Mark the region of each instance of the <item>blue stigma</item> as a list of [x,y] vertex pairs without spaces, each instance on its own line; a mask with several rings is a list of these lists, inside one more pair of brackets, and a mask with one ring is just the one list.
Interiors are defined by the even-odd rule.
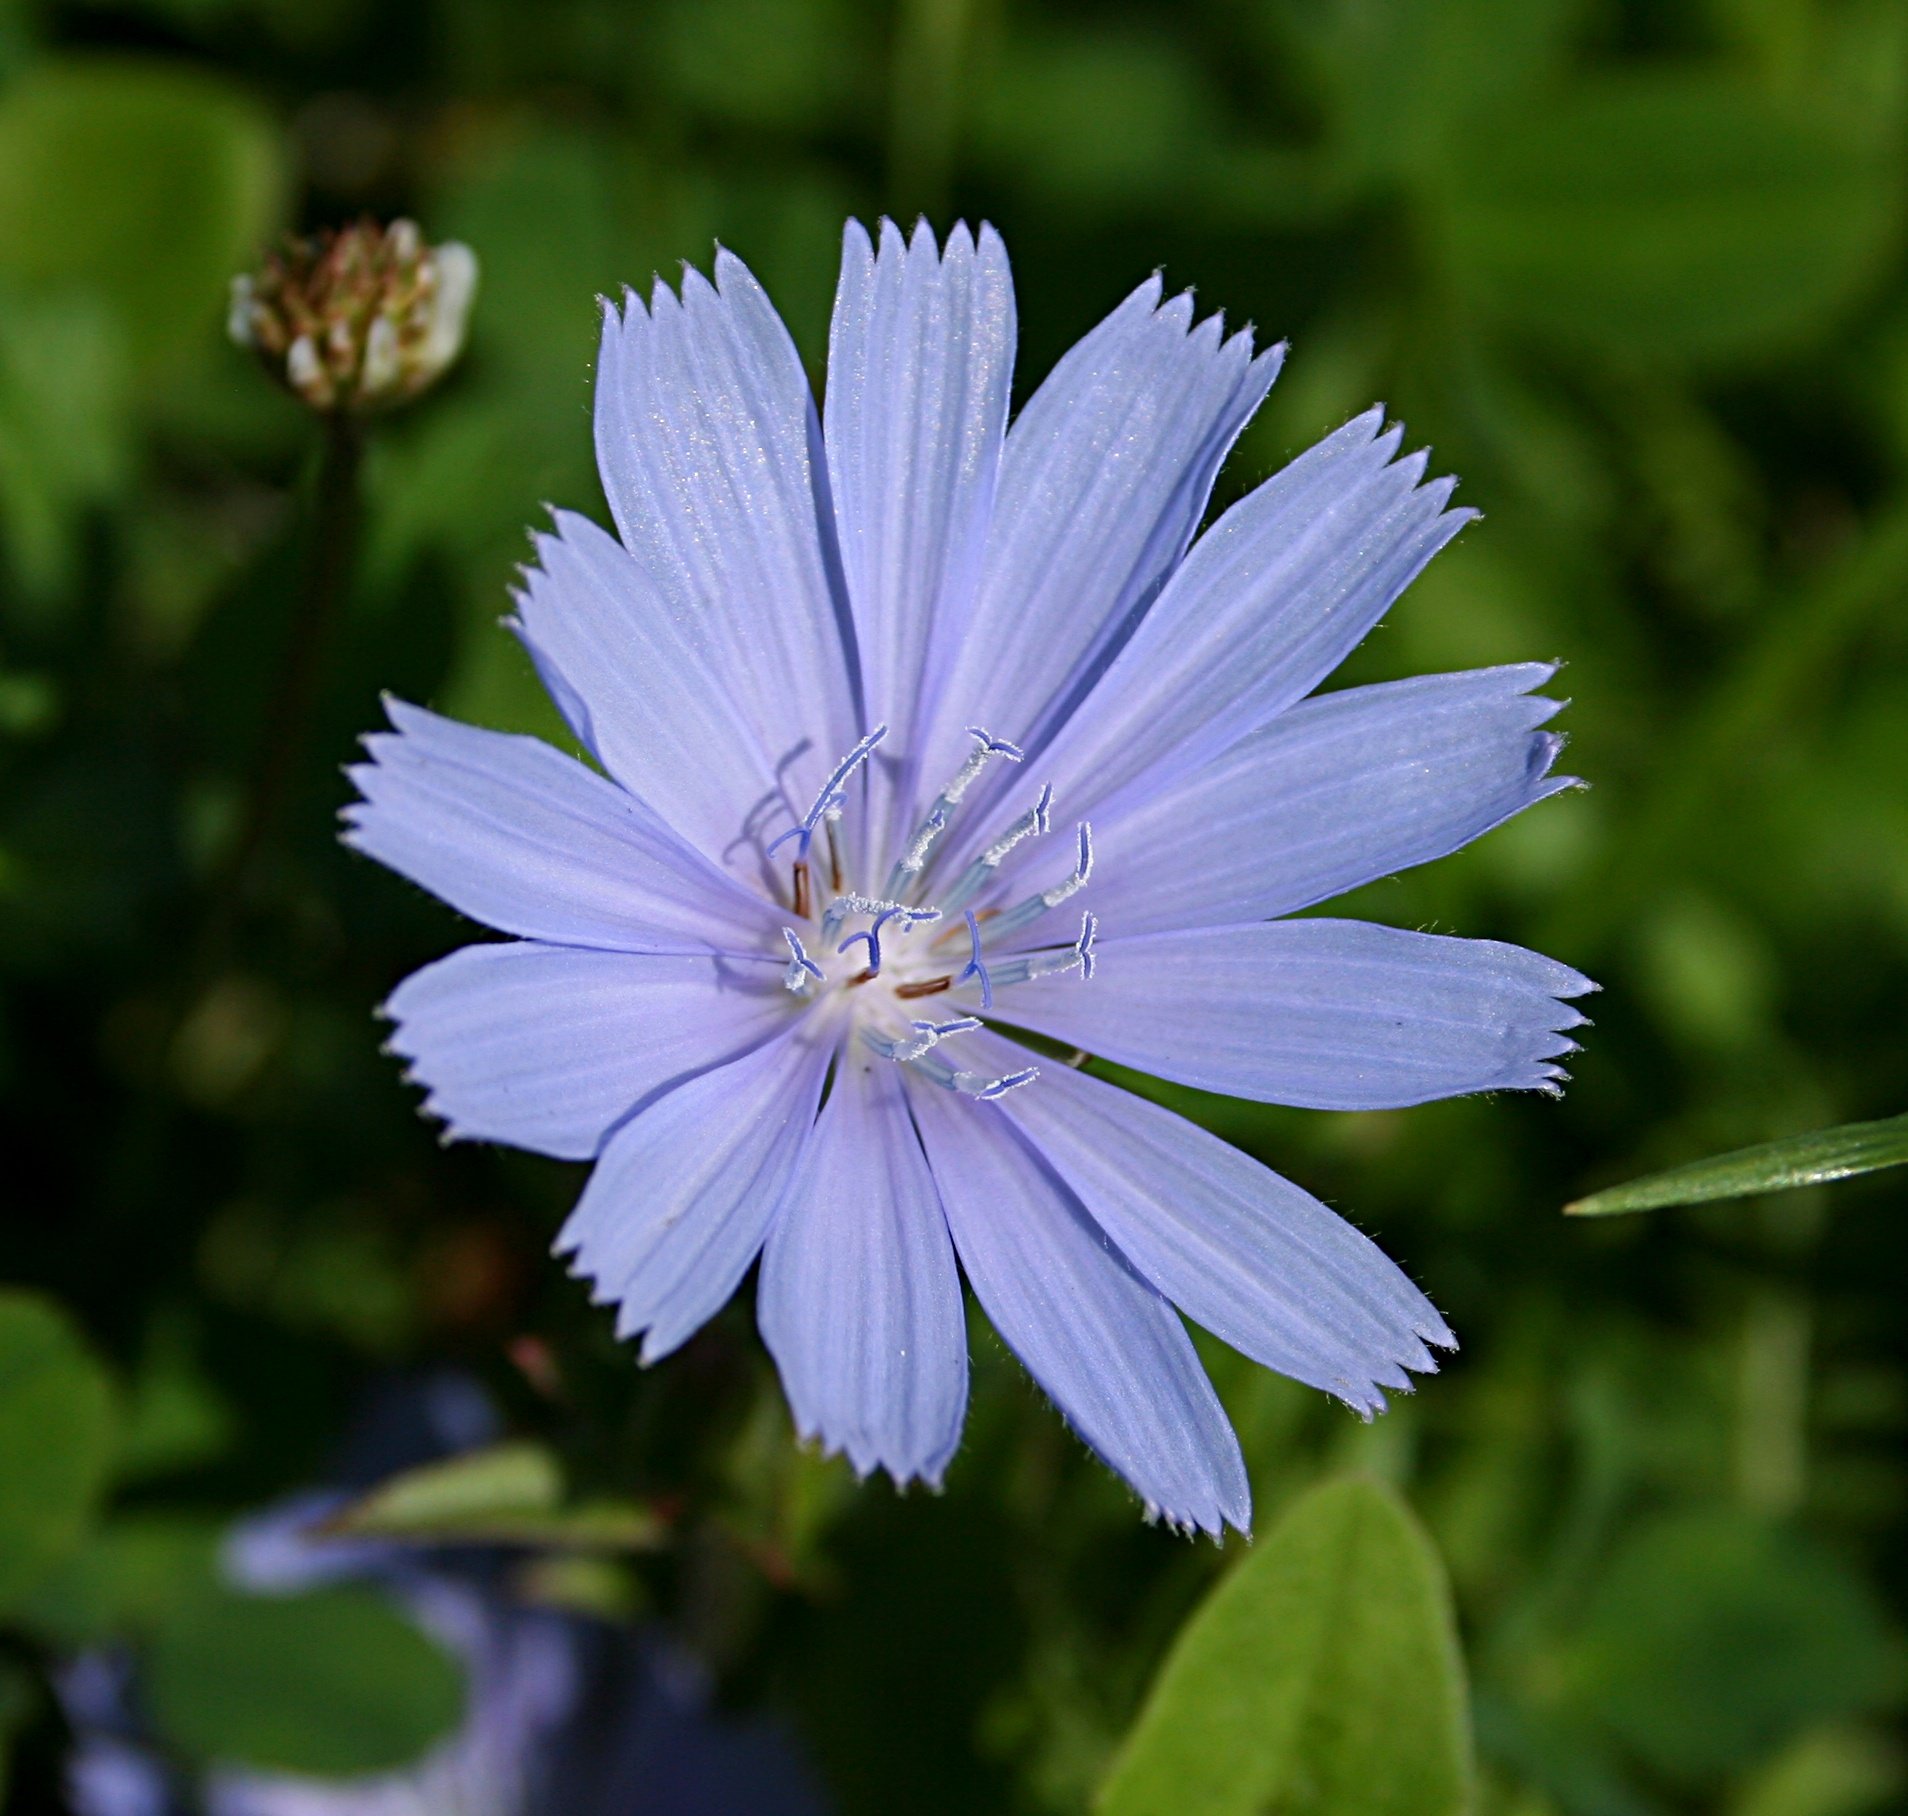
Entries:
[[980,931],[975,913],[969,909],[964,916],[970,939],[970,959],[955,980],[956,987],[970,978],[978,979],[981,988],[983,1009],[991,1009],[993,1005],[992,985],[987,966],[983,963]]
[[837,955],[844,955],[855,942],[866,940],[868,947],[867,975],[873,978],[881,973],[880,935],[883,927],[891,920],[901,918],[904,932],[918,925],[931,923],[941,918],[939,909],[914,909],[902,904],[889,904],[883,906],[868,929],[851,934],[837,946]]
[[921,1075],[941,1087],[981,1101],[992,1101],[1038,1078],[1038,1067],[1027,1067],[1005,1075],[994,1076],[953,1066],[932,1053],[933,1047],[947,1035],[973,1031],[982,1025],[976,1018],[966,1017],[944,1024],[914,1021],[915,1039],[900,1041],[865,1030],[862,1038],[872,1049],[895,1062],[915,1065]]
[[808,956],[799,937],[793,929],[785,926],[782,931],[792,954],[784,978],[785,989],[797,993],[805,991],[809,978],[825,982],[825,975],[820,966]]
[[1071,946],[1015,956],[997,961],[993,969],[993,981],[1001,988],[1073,970],[1079,970],[1084,981],[1094,976],[1098,920],[1090,910],[1083,914],[1080,934]]
[[910,1022],[911,1036],[904,1040],[892,1040],[871,1031],[866,1037],[869,1045],[898,1064],[920,1060],[942,1040],[956,1034],[977,1031],[985,1025],[976,1017],[960,1016],[941,1023],[918,1019]]
[[846,800],[843,785],[856,768],[866,760],[887,735],[889,727],[884,722],[865,736],[841,761],[822,786],[808,812],[797,825],[777,837],[767,848],[765,855],[772,856],[779,847],[791,839],[799,839],[798,859],[806,859],[815,830],[825,818],[837,817]]

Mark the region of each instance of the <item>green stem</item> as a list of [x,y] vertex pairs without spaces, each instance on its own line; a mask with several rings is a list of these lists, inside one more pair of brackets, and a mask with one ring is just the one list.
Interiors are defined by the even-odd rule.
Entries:
[[325,417],[313,504],[311,549],[264,722],[263,736],[237,832],[213,874],[206,957],[215,959],[241,910],[260,855],[267,844],[307,739],[328,645],[350,589],[363,524],[359,482],[363,443],[361,428],[353,419],[341,414]]

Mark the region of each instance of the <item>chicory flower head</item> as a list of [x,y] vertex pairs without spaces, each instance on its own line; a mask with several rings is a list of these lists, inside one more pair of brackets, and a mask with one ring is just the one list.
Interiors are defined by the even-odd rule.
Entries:
[[356,779],[347,840],[513,940],[470,946],[410,977],[389,1000],[394,1039],[450,1137],[499,1141],[596,1164],[559,1244],[653,1362],[722,1306],[759,1255],[758,1317],[802,1433],[869,1470],[938,1483],[960,1440],[968,1373],[960,1278],[1081,1437],[1167,1521],[1216,1533],[1250,1519],[1242,1454],[1178,1315],[1369,1416],[1455,1339],[1434,1306],[1372,1242],[1309,1195],[1179,1116],[1016,1041],[1016,1031],[1198,1088],[1283,1104],[1362,1110],[1511,1087],[1555,1091],[1585,977],[1521,948],[1334,919],[1281,917],[1455,848],[1560,787],[1541,664],[1312,694],[1468,516],[1375,408],[1324,439],[1195,535],[1218,467],[1284,359],[1149,279],[1071,350],[1008,424],[1016,314],[999,237],[881,226],[877,240],[849,224],[819,417],[792,342],[764,293],[735,256],[605,310],[595,407],[596,452],[617,535],[564,511],[537,541],[513,626],[599,773],[537,741],[475,729],[396,702]]

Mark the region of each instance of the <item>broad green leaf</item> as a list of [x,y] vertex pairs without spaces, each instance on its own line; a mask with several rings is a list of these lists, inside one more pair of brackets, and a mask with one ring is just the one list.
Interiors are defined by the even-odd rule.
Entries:
[[1899,1693],[1902,1652],[1868,1586],[1840,1558],[1811,1539],[1726,1506],[1665,1515],[1643,1527],[1612,1560],[1574,1631],[1571,1651],[1560,1664],[1561,1687],[1568,1701],[1656,1772],[1693,1783],[1755,1763],[1817,1723],[1877,1710]]
[[41,1579],[81,1542],[105,1485],[112,1452],[113,1404],[110,1379],[65,1315],[55,1304],[27,1291],[0,1291],[0,1613],[10,1613]]
[[1878,1816],[1881,1811],[1901,1808],[1900,1800],[1908,1785],[1908,1767],[1883,1731],[1848,1723],[1834,1723],[1804,1734],[1746,1782],[1729,1809],[1728,1816]]
[[1565,1206],[1568,1215],[1601,1216],[1793,1189],[1908,1164],[1908,1114],[1879,1121],[1849,1124],[1753,1146],[1607,1188]]
[[1371,1480],[1354,1478],[1326,1484],[1303,1497],[1214,1592],[1181,1633],[1100,1796],[1099,1816],[1459,1816],[1471,1807],[1472,1760],[1465,1679],[1445,1574],[1427,1536],[1393,1492]]
[[340,1534],[424,1543],[497,1543],[568,1549],[642,1549],[656,1543],[662,1529],[653,1515],[639,1506],[601,1501],[564,1506],[564,1482],[557,1460],[536,1443],[506,1443],[407,1471],[385,1482],[331,1519],[329,1529]]
[[222,1527],[208,1517],[175,1513],[135,1513],[115,1516],[98,1527],[77,1550],[45,1576],[15,1614],[20,1624],[59,1649],[71,1650],[146,1633],[212,1580]]
[[283,182],[278,135],[261,109],[229,84],[176,63],[73,60],[39,64],[0,97],[0,276],[20,284],[94,296],[113,309],[138,370],[151,374],[219,342],[231,276],[254,263],[278,217]]
[[1485,310],[1517,330],[1618,355],[1721,360],[1760,353],[1824,328],[1886,264],[1901,215],[1901,169],[1888,140],[1822,105],[1786,104],[1722,74],[1665,70],[1601,77],[1540,106],[1482,119],[1454,143],[1437,203],[1451,275]]
[[101,299],[85,290],[24,294],[10,283],[0,283],[0,533],[11,574],[28,594],[38,598],[55,592],[72,578],[82,520],[86,508],[110,500],[122,490],[130,474],[132,425],[123,337],[118,319]]
[[334,1588],[299,1595],[252,1595],[212,1588],[194,1596],[160,1622],[149,1653],[147,1679],[155,1718],[168,1742],[197,1759],[322,1776],[348,1776],[393,1769],[417,1758],[456,1724],[464,1701],[459,1665],[384,1596],[361,1588]]

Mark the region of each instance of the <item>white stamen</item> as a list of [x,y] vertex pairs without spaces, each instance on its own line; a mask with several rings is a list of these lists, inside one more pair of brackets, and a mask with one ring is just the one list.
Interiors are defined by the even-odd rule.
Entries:
[[[925,1049],[921,1054],[908,1057],[907,1062],[915,1065],[922,1076],[943,1088],[983,1101],[991,1101],[1038,1078],[1038,1067],[1029,1067],[999,1076],[953,1067]],[[864,1037],[875,1050],[890,1058],[901,1059],[902,1044],[868,1032]]]
[[926,1020],[915,1020],[910,1023],[912,1034],[905,1039],[887,1040],[873,1033],[868,1034],[869,1045],[898,1063],[910,1063],[922,1058],[944,1039],[956,1034],[979,1030],[984,1024],[975,1017],[959,1017],[939,1024]]
[[977,743],[953,779],[945,785],[892,870],[888,882],[888,894],[897,895],[924,868],[933,845],[947,825],[952,813],[991,759],[997,755],[1017,764],[1024,759],[1022,750],[1012,742],[994,736],[981,727],[971,726],[965,728]]
[[1089,911],[1084,914],[1080,935],[1072,946],[995,960],[990,968],[993,985],[998,988],[1079,969],[1084,980],[1091,980],[1095,969],[1095,946],[1098,924],[1096,915]]
[[1013,933],[1069,899],[1087,884],[1091,877],[1094,859],[1090,823],[1083,821],[1078,824],[1078,855],[1074,872],[1061,882],[1029,898],[998,916],[991,925],[997,939]]
[[988,885],[1004,859],[1024,841],[1049,830],[1053,790],[1051,783],[1044,785],[1036,803],[1009,827],[1006,833],[968,866],[944,898],[943,904],[949,913],[963,907]]

